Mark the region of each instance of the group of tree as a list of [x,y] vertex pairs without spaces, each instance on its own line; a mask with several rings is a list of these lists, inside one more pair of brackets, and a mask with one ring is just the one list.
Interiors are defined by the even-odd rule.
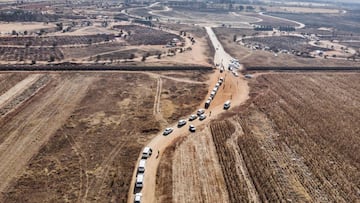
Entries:
[[21,10],[5,10],[0,12],[0,21],[13,22],[19,22],[17,21],[24,22],[42,22],[57,21],[59,18],[60,17],[56,15],[44,14],[37,12]]
[[279,29],[281,31],[287,31],[285,32],[295,31],[296,30],[295,27],[291,26],[280,26]]
[[270,25],[262,25],[254,27],[254,30],[259,31],[273,31],[273,27]]

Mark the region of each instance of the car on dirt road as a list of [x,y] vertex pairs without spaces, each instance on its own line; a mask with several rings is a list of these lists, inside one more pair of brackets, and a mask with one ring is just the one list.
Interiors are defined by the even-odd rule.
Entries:
[[142,193],[136,193],[134,199],[134,203],[141,203]]
[[152,153],[152,149],[149,147],[145,147],[143,150],[142,154],[142,158],[146,159],[146,158],[150,157]]
[[173,128],[166,128],[163,133],[164,136],[168,135],[173,132]]
[[140,173],[137,175],[136,182],[135,186],[138,188],[142,188],[143,187],[144,175],[143,173]]
[[205,109],[199,109],[197,112],[198,117],[199,116],[205,113]]
[[194,125],[190,125],[189,128],[190,133],[191,132],[195,132],[196,131],[196,127]]
[[138,170],[139,173],[144,173],[145,171],[146,159],[141,159],[139,163]]
[[226,110],[230,108],[231,102],[229,100],[224,103],[224,107],[222,107]]
[[203,114],[199,116],[199,120],[203,120],[206,119],[206,115],[204,114]]
[[179,128],[185,125],[186,125],[186,121],[184,120],[179,120],[178,123],[177,127]]
[[199,117],[198,116],[194,114],[190,116],[188,120],[191,121],[195,120]]

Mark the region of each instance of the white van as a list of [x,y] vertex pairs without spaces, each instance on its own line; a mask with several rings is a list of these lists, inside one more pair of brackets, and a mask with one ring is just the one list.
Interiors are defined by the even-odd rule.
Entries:
[[231,102],[229,100],[225,102],[224,105],[224,109],[229,109],[231,104]]
[[138,188],[142,188],[143,186],[144,174],[139,174],[137,175],[136,184],[137,189]]
[[149,147],[145,147],[142,153],[142,158],[146,158],[145,159],[151,156],[152,152],[152,149]]
[[141,159],[139,163],[138,170],[138,172],[143,173],[145,172],[145,168],[146,160],[145,159]]

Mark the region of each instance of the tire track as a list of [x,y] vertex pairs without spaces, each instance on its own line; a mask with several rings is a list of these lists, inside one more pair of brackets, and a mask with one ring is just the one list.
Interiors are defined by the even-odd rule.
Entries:
[[159,115],[161,111],[160,108],[161,93],[162,89],[162,81],[161,77],[158,77],[157,82],[157,87],[155,97],[154,104],[153,115]]
[[[65,136],[72,147],[76,154],[79,158],[80,176],[80,189],[78,198],[77,202],[85,202],[86,200],[89,189],[89,177],[87,173],[87,161],[86,157],[81,149],[81,148],[77,143],[74,138],[71,134],[66,134]],[[84,184],[83,175],[84,173],[86,178],[85,191],[83,197],[81,197],[83,192],[83,186]]]
[[[99,175],[96,179],[92,181],[91,186],[91,191],[90,191],[86,193],[90,193],[86,195],[86,197],[90,196],[94,200],[99,200],[100,195],[102,191],[101,188],[103,186],[106,179],[108,175],[111,165],[115,158],[120,152],[123,148],[123,146],[127,143],[125,142],[119,141],[118,143],[109,154],[105,160],[100,164],[102,167],[102,168],[99,173]],[[134,133],[135,132],[130,132],[130,134]],[[83,199],[83,201],[86,201],[86,199]]]

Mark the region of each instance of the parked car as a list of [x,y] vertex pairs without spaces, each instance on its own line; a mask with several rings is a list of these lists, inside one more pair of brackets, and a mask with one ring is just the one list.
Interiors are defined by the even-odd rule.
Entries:
[[197,112],[198,117],[199,116],[205,113],[205,110],[203,109],[199,109]]
[[204,105],[205,109],[208,109],[211,103],[211,100],[207,100],[205,103],[205,107]]
[[203,114],[199,116],[199,120],[203,120],[206,119],[206,115],[204,114]]
[[168,135],[173,132],[173,128],[166,128],[163,133],[163,135],[166,135],[164,136]]
[[186,121],[184,120],[179,120],[178,123],[179,124],[176,126],[181,127],[185,125],[186,125]]
[[196,120],[198,116],[193,114],[193,116],[192,114],[189,118],[189,122],[190,121]]
[[190,125],[189,128],[190,133],[191,132],[195,132],[196,131],[196,127],[194,125]]

